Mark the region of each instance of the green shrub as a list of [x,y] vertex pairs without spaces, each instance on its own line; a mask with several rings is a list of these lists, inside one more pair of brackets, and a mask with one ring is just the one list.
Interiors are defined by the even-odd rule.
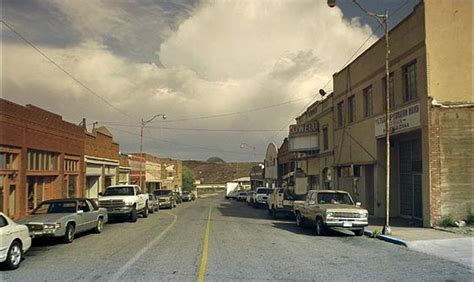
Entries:
[[373,238],[377,238],[382,234],[380,230],[374,230],[372,233],[371,237]]
[[441,225],[445,227],[453,227],[455,226],[454,221],[454,219],[450,216],[449,215],[447,216],[442,217]]
[[474,225],[474,213],[473,211],[470,211],[469,210],[468,215],[466,219],[466,223],[469,225]]

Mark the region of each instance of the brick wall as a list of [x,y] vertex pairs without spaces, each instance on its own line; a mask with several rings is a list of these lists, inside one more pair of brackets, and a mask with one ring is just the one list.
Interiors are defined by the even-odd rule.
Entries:
[[[22,106],[0,98],[0,146],[18,148],[18,174],[14,181],[9,183],[16,185],[16,197],[15,201],[16,207],[15,218],[20,218],[25,216],[28,212],[27,201],[27,179],[28,175],[33,175],[41,177],[49,177],[53,180],[45,186],[43,195],[44,199],[57,198],[64,196],[63,184],[68,177],[64,170],[64,160],[65,156],[69,156],[78,160],[77,187],[77,192],[78,196],[83,196],[84,176],[85,167],[84,164],[84,141],[85,137],[83,129],[75,124],[64,121],[61,116],[31,105]],[[59,163],[57,171],[39,171],[29,172],[27,169],[28,160],[27,155],[29,149],[59,153]],[[8,186],[4,193],[8,193]]]
[[112,134],[104,127],[102,127],[93,130],[92,133],[87,133],[85,136],[85,155],[103,158],[116,160],[120,160],[119,151],[119,144],[114,142]]
[[474,210],[474,147],[472,143],[474,135],[474,105],[467,107],[453,107],[449,108],[437,106],[431,108],[431,138],[430,142],[431,148],[430,156],[431,174],[431,214],[434,224],[439,224],[442,217],[449,216],[456,220],[466,218],[469,210]]

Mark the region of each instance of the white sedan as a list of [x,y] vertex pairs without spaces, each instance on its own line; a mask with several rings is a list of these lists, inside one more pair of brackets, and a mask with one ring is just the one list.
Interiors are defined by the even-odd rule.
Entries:
[[31,239],[27,225],[18,224],[13,221],[4,214],[0,212],[0,263],[4,263],[11,269],[15,269],[19,267],[23,255],[31,246]]

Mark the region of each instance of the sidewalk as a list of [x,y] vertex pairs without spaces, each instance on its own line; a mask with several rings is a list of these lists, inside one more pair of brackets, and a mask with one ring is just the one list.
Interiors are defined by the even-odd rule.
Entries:
[[[394,218],[391,222],[392,234],[389,236],[380,236],[379,239],[393,243],[406,246],[410,249],[420,252],[439,257],[448,260],[460,263],[474,270],[473,256],[474,248],[474,239],[473,235],[459,234],[428,228],[424,228],[417,222],[410,222],[404,219]],[[380,219],[370,218],[367,230],[366,235],[370,236],[372,232],[377,230],[381,232],[384,225],[384,221]]]

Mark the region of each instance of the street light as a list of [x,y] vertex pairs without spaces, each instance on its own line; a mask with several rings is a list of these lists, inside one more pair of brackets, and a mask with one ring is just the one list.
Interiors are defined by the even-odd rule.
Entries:
[[[389,54],[390,56],[388,33],[388,21],[389,17],[387,8],[383,15],[376,14],[368,11],[363,7],[355,0],[351,0],[355,5],[366,14],[376,19],[379,24],[383,27],[384,31],[386,52],[385,53],[385,60],[386,82],[386,117],[385,128],[386,136],[386,213],[385,224],[383,228],[382,233],[386,235],[391,235],[391,228],[389,223],[390,211],[390,120],[389,116],[390,112],[390,95],[389,91],[390,87],[389,70]],[[327,0],[328,7],[332,7],[336,6],[336,0]]]
[[249,148],[253,150],[253,154],[254,158],[256,155],[256,151],[255,153],[256,147],[251,145],[250,145],[246,143],[241,143],[240,146],[241,150],[242,149],[246,147]]
[[[165,119],[167,118],[165,114],[155,114],[151,119],[147,120],[146,121],[142,119],[141,122],[140,142],[140,158],[142,158],[143,148],[143,136],[144,128],[147,124],[151,122],[156,118],[161,116],[164,120]],[[140,187],[143,189],[142,183],[143,185],[142,172],[142,162],[140,159]]]

